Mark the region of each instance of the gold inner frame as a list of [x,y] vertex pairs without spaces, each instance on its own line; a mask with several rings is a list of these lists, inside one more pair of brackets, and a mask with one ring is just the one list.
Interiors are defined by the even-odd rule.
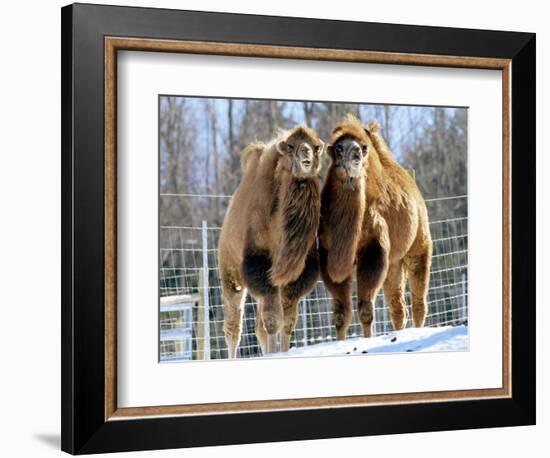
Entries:
[[[285,410],[331,408],[388,404],[438,402],[511,397],[511,232],[511,60],[507,59],[412,54],[349,50],[205,42],[112,37],[105,37],[104,42],[104,98],[104,130],[105,178],[104,201],[105,225],[105,267],[105,382],[104,412],[106,421],[134,419],[155,416],[181,416]],[[503,315],[502,338],[502,376],[503,384],[501,388],[425,392],[394,394],[343,396],[274,400],[118,408],[117,401],[117,368],[116,258],[117,236],[116,216],[117,194],[116,160],[117,50],[256,57],[330,61],[493,69],[502,71],[502,192],[503,209],[502,226],[503,233],[502,298]]]

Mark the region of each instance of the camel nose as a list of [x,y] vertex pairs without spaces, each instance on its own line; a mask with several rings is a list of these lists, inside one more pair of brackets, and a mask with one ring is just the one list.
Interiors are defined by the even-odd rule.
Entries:
[[362,159],[362,157],[361,152],[356,150],[357,149],[353,149],[353,150],[349,152],[348,158],[350,166],[354,168],[359,167],[361,163]]
[[300,151],[299,158],[300,162],[303,167],[308,168],[312,165],[313,157],[311,150],[307,149],[303,149],[305,150]]
[[313,156],[313,155],[310,149],[304,149],[300,151],[300,160],[303,161],[311,161]]

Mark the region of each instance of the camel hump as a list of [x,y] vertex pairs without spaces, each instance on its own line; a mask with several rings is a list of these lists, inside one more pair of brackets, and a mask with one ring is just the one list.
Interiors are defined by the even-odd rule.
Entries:
[[386,157],[393,159],[393,155],[388,145],[380,132],[381,126],[377,121],[370,121],[365,128],[365,132],[367,133],[377,152],[382,159]]
[[260,156],[265,147],[265,144],[261,142],[253,142],[244,149],[241,153],[241,167],[243,172],[246,171],[248,164],[255,159],[259,159]]

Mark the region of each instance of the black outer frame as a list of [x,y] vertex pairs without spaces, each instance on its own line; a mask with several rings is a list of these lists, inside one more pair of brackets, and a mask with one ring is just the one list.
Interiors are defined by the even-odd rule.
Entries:
[[[74,454],[356,436],[535,424],[535,358],[535,61],[535,34],[527,33],[339,21],[80,4],[62,7],[62,372],[62,450]],[[501,399],[250,413],[105,421],[104,403],[104,41],[104,36],[112,36],[240,43],[512,59],[512,317],[512,398]]]

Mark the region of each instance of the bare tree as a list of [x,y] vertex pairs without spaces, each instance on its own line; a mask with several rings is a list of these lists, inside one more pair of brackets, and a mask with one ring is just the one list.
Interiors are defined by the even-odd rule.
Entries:
[[313,122],[315,111],[316,103],[314,102],[303,102],[303,111],[305,120],[305,124],[310,127],[314,127]]
[[[404,148],[404,162],[407,167],[414,168],[417,182],[424,195],[428,197],[442,197],[467,195],[467,111],[463,109],[451,109],[442,107],[430,108],[431,120],[421,128],[417,139]],[[458,200],[435,209],[438,219],[452,217],[465,211],[466,201]]]

